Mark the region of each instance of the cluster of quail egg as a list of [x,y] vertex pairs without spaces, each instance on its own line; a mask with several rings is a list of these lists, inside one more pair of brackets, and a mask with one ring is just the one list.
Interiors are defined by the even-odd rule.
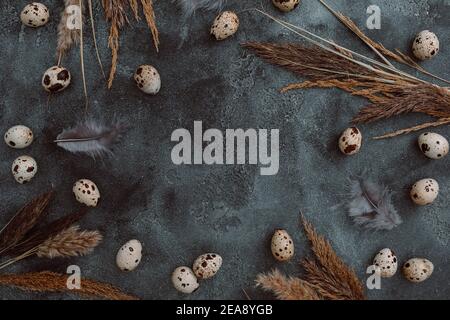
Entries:
[[[404,263],[402,269],[403,274],[406,279],[412,282],[417,283],[422,282],[429,278],[433,272],[434,266],[432,262],[427,259],[423,258],[411,258]],[[375,268],[375,272],[382,278],[391,278],[396,274],[398,266],[398,259],[396,255],[392,250],[388,248],[384,248],[377,253],[373,260],[372,264]]]
[[215,253],[205,253],[196,258],[193,264],[192,269],[190,267],[184,266],[177,267],[172,273],[171,280],[175,289],[183,293],[189,294],[195,291],[199,288],[200,284],[198,280],[202,280],[212,278],[218,272],[222,265],[222,258],[219,254]]
[[[430,159],[438,160],[443,158],[449,153],[449,144],[447,139],[443,136],[439,134],[431,132],[422,133],[418,138],[418,145],[423,154]],[[437,198],[439,191],[439,184],[435,179],[429,178],[425,178],[418,181],[411,187],[410,194],[412,201],[416,204],[421,206],[430,204]],[[360,130],[355,127],[350,127],[343,132],[339,138],[338,143],[339,148],[343,154],[350,156],[356,154],[361,149],[362,141],[362,135]]]

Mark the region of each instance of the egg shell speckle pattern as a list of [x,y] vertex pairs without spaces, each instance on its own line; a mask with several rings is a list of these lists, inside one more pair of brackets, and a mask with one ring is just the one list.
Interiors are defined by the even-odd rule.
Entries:
[[30,27],[39,27],[45,25],[49,20],[49,10],[45,5],[41,3],[34,2],[25,6],[20,14],[20,18],[23,24]]
[[32,143],[34,138],[33,133],[31,129],[25,126],[21,125],[17,125],[12,127],[8,129],[4,136],[5,143],[9,146],[16,149],[22,149],[28,147]]
[[135,82],[139,89],[145,93],[155,95],[160,91],[161,85],[161,81],[160,76],[156,68],[150,65],[140,65],[135,72],[134,77]]
[[77,201],[86,205],[93,207],[97,206],[98,202],[100,198],[100,192],[98,188],[94,182],[90,180],[86,179],[80,179],[74,183],[73,188],[73,192]]
[[286,261],[293,257],[294,253],[294,246],[293,241],[289,234],[284,230],[279,229],[275,231],[274,235],[272,236],[271,245],[271,250],[274,258],[280,261]]
[[439,185],[437,181],[428,177],[427,179],[423,179],[418,181],[412,186],[410,194],[412,201],[418,205],[426,205],[430,204],[437,198],[439,191]]
[[439,41],[436,35],[432,32],[428,30],[424,30],[419,33],[414,40],[412,48],[412,51],[415,57],[421,60],[426,60],[430,59],[436,55],[439,51],[440,47]]
[[116,258],[116,263],[120,270],[127,272],[135,269],[139,264],[142,258],[142,246],[139,240],[134,239],[129,241],[122,246],[117,253]]
[[362,143],[362,135],[359,129],[355,127],[350,127],[345,130],[342,134],[339,139],[339,148],[343,154],[347,155],[351,155],[355,154],[360,150]]
[[213,277],[217,273],[220,268],[222,264],[222,257],[216,253],[207,253],[198,257],[195,261],[193,265],[193,270],[196,276],[201,279],[205,279]]
[[447,155],[449,151],[449,144],[446,138],[436,133],[427,132],[420,135],[418,139],[418,143],[421,150],[428,158],[435,159],[441,159]]
[[283,12],[288,12],[294,10],[298,5],[300,1],[301,0],[272,0],[273,5]]
[[25,155],[19,157],[15,159],[12,165],[12,172],[15,180],[21,184],[24,184],[30,181],[36,174],[38,169],[36,160],[29,156]]
[[189,294],[197,290],[199,286],[198,281],[194,273],[190,267],[182,266],[177,268],[173,271],[171,279],[174,286],[180,292]]
[[237,15],[233,12],[229,11],[224,11],[216,17],[214,21],[210,31],[211,35],[213,35],[216,40],[223,40],[235,34],[239,27],[239,19]]
[[434,270],[434,266],[432,262],[426,259],[422,258],[412,258],[405,262],[403,266],[403,273],[406,278],[407,279],[412,282],[417,283],[424,281],[430,277]]
[[58,92],[63,90],[68,87],[71,81],[71,74],[65,67],[54,66],[46,70],[42,78],[42,85],[46,91],[54,93],[54,92]]
[[380,276],[384,278],[389,278],[393,276],[396,272],[398,267],[398,263],[397,258],[393,251],[388,248],[384,248],[378,252],[373,261],[373,265],[377,268],[377,272],[379,272]]

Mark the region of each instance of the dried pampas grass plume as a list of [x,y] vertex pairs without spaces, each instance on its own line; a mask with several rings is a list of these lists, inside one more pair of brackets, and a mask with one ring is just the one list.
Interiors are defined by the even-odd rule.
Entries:
[[125,293],[119,289],[109,284],[89,279],[81,279],[81,289],[68,289],[67,284],[67,275],[46,271],[41,272],[37,272],[18,274],[6,274],[0,275],[0,285],[18,288],[25,291],[34,292],[55,292],[75,294],[85,297],[91,297],[112,300],[139,300],[138,298]]

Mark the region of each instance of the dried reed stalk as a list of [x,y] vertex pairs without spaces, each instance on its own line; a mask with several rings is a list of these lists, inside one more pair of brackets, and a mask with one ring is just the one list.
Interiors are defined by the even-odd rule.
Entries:
[[375,137],[372,139],[378,140],[382,139],[391,138],[401,135],[433,127],[442,126],[440,125],[450,124],[450,117],[448,118],[444,118],[440,119],[437,121],[424,123],[419,125],[408,128],[395,131],[390,133]]
[[0,275],[0,285],[14,287],[27,291],[36,292],[55,292],[76,294],[85,297],[93,297],[111,300],[138,300],[138,298],[125,293],[119,289],[109,284],[87,279],[81,279],[81,289],[67,289],[67,284],[68,276],[63,274],[56,273],[48,271],[43,271],[41,272],[36,272],[20,274],[6,274]]
[[31,230],[44,216],[46,212],[45,210],[53,196],[55,192],[51,191],[39,196],[27,204],[16,213],[13,217],[0,231],[0,257],[4,251],[5,252],[22,240],[29,230]]
[[326,299],[341,300],[361,300],[365,299],[364,288],[362,284],[356,275],[353,269],[347,266],[338,256],[328,241],[322,236],[318,234],[314,228],[302,215],[301,220],[307,236],[310,241],[312,250],[316,260],[306,259],[301,263],[307,272],[306,280],[317,288],[319,293]]
[[256,281],[257,285],[268,291],[272,291],[279,300],[322,300],[322,298],[317,292],[315,287],[308,282],[299,278],[287,277],[282,274],[277,270],[273,270],[272,272],[265,274],[258,274]]

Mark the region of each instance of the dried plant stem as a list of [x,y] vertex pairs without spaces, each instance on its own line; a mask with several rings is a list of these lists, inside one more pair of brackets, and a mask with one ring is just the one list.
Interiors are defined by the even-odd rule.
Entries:
[[[88,98],[86,80],[85,74],[84,55],[83,31],[83,19],[81,15],[80,32],[80,58],[82,77],[83,83],[83,87],[85,99],[85,107],[87,111],[89,101]],[[83,3],[82,5],[83,0],[79,0],[80,11],[83,12]]]
[[106,77],[101,59],[98,47],[96,36],[95,25],[93,11],[93,7],[92,0],[88,0],[88,6],[91,23],[91,25],[93,40],[96,53],[96,55],[103,78],[106,80]]
[[390,133],[379,136],[373,138],[374,140],[378,140],[382,139],[391,138],[401,135],[410,133],[418,131],[432,127],[435,127],[447,124],[450,124],[450,117],[448,118],[442,118],[437,121],[433,122],[429,122],[408,128],[403,129]]
[[138,298],[125,293],[109,284],[104,283],[88,279],[81,279],[81,288],[72,290],[68,289],[67,284],[68,276],[48,271],[42,271],[44,272],[39,272],[19,274],[8,274],[0,275],[0,285],[15,287],[25,291],[42,292],[59,292],[77,294],[86,297],[94,297],[112,300],[138,300]]
[[158,53],[159,51],[159,33],[156,24],[156,20],[154,11],[153,6],[153,1],[151,0],[141,0],[141,2],[143,9],[144,15],[146,19],[148,26],[151,31],[155,48]]
[[362,32],[352,20],[346,16],[341,13],[336,11],[329,6],[324,0],[318,0],[323,5],[343,24],[351,31],[356,35],[368,46],[386,63],[392,67],[395,68],[385,57],[386,56],[393,59],[398,62],[408,66],[417,70],[429,76],[447,83],[450,83],[449,81],[441,77],[435,75],[431,73],[419,65],[410,57],[404,54],[397,49],[395,53],[386,48],[380,43],[375,42]]

